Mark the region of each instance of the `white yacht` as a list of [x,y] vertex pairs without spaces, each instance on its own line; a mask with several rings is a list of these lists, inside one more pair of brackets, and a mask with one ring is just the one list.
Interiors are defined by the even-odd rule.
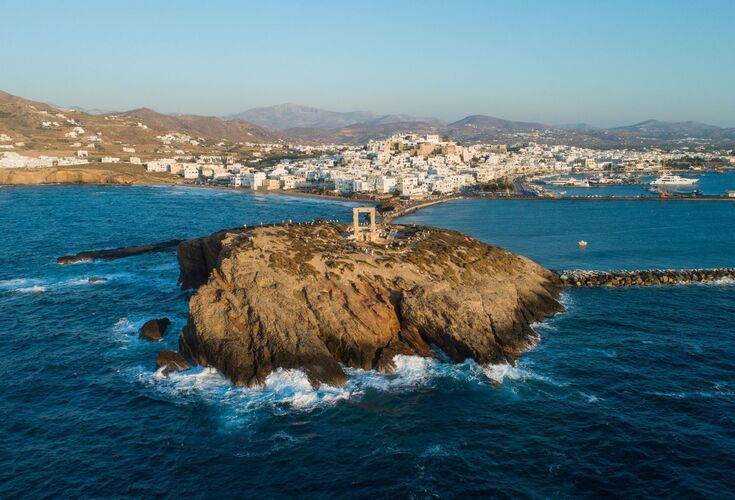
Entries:
[[572,177],[560,177],[556,179],[547,182],[549,185],[565,187],[589,187],[589,181],[585,178],[579,179]]
[[698,179],[687,178],[676,175],[668,174],[664,174],[654,180],[649,184],[652,186],[688,186],[696,184],[698,181]]

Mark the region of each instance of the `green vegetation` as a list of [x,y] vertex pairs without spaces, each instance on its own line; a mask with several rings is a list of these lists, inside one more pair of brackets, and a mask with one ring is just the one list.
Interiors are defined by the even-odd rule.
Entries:
[[477,190],[484,192],[505,192],[514,190],[514,186],[512,181],[506,177],[504,177],[492,181],[488,183],[480,184],[477,185]]

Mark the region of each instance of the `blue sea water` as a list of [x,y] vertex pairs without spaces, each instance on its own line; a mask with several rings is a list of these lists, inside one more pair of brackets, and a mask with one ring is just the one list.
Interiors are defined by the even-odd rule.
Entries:
[[[296,370],[272,374],[265,389],[234,388],[214,371],[199,369],[165,378],[153,370],[158,350],[176,347],[176,333],[185,323],[188,295],[176,288],[177,266],[172,251],[115,261],[56,266],[55,257],[83,250],[202,235],[223,227],[317,217],[347,219],[353,205],[341,202],[178,187],[42,187],[0,189],[0,497],[241,496],[356,497],[558,496],[733,496],[735,457],[735,285],[726,283],[665,288],[573,289],[563,295],[567,311],[537,326],[542,342],[515,366],[449,365],[413,357],[400,357],[395,377],[354,370],[346,388],[313,390]],[[527,255],[552,268],[604,268],[735,266],[735,205],[720,203],[459,201],[433,207],[401,220],[454,228]],[[165,315],[173,318],[173,331],[160,344],[139,341],[135,332],[146,319]],[[89,277],[107,277],[108,281],[92,285]],[[579,238],[590,242],[586,250],[577,248]]]

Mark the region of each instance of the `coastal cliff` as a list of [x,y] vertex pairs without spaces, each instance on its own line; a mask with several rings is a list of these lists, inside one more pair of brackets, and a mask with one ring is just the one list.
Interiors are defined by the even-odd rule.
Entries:
[[200,287],[191,298],[188,322],[180,337],[179,351],[196,364],[216,367],[238,385],[261,386],[270,372],[280,368],[302,368],[313,384],[343,385],[347,379],[343,366],[392,372],[395,354],[436,356],[435,345],[456,363],[471,358],[482,364],[515,361],[537,338],[530,325],[563,309],[557,299],[563,287],[558,276],[525,258],[452,231],[425,227],[387,226],[391,236],[384,244],[359,242],[347,238],[347,225],[326,223],[277,225],[217,232],[207,237],[181,242],[178,253],[183,287]]
[[181,182],[179,178],[168,174],[152,173],[146,172],[141,166],[119,165],[99,166],[91,165],[83,166],[54,167],[42,168],[0,168],[0,185],[33,185],[56,184],[96,184],[129,185],[170,184]]

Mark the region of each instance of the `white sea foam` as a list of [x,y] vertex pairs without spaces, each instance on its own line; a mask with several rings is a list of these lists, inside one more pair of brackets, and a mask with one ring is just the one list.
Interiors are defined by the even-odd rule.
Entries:
[[601,399],[598,397],[594,395],[588,394],[580,391],[579,394],[589,403],[595,403],[600,401]]
[[253,388],[234,386],[220,372],[212,368],[196,368],[188,371],[163,375],[162,371],[151,372],[140,368],[132,374],[140,382],[167,396],[203,398],[221,403],[234,408],[237,414],[265,406],[277,407],[284,406],[305,410],[309,410],[324,404],[332,404],[337,401],[351,397],[348,387],[336,388],[324,384],[318,389],[314,389],[309,382],[307,376],[301,370],[286,370],[280,369],[267,376],[264,388]]
[[559,302],[564,308],[568,310],[572,308],[574,304],[574,299],[573,301],[572,294],[566,288],[561,294],[559,298]]
[[61,265],[63,265],[67,266],[93,262],[93,259],[87,258],[80,258],[82,259],[75,260],[71,262],[66,262]]
[[112,328],[113,332],[118,333],[132,333],[137,331],[138,327],[131,321],[127,317],[123,317],[114,324]]
[[14,279],[0,280],[0,290],[5,291],[17,291],[21,289],[26,289],[31,288],[35,286],[41,286],[43,283],[43,281],[38,279],[22,278],[12,278]]
[[483,371],[490,380],[501,385],[506,379],[513,380],[522,380],[526,377],[526,373],[522,370],[507,363],[500,364],[493,364],[484,366]]
[[50,291],[62,290],[69,288],[103,283],[111,278],[111,276],[99,276],[105,280],[98,283],[89,282],[93,278],[99,278],[96,276],[83,276],[54,281],[45,279],[33,278],[17,278],[0,281],[0,291],[4,291],[16,293],[23,293],[38,294]]
[[542,375],[532,370],[532,363],[523,360],[514,366],[508,363],[489,364],[482,367],[483,372],[491,382],[497,385],[512,381],[518,381],[523,382],[532,380],[559,387],[565,387],[569,383],[556,380],[544,375]]
[[720,398],[731,398],[735,397],[735,391],[722,390],[718,389],[716,390],[691,391],[669,392],[660,392],[658,391],[648,392],[648,394],[659,397],[675,399],[680,399],[699,398],[703,399]]
[[46,287],[38,285],[34,285],[36,286],[24,287],[17,288],[12,291],[16,293],[33,294],[41,294],[46,291]]
[[729,277],[724,277],[713,282],[714,284],[719,285],[735,285],[735,278]]
[[[165,397],[185,401],[196,401],[205,400],[219,404],[229,409],[225,412],[234,421],[266,406],[271,412],[308,411],[350,399],[360,400],[368,390],[390,393],[402,393],[432,386],[442,379],[449,379],[483,385],[490,383],[496,385],[509,380],[526,380],[531,379],[552,383],[549,379],[535,375],[528,367],[514,367],[505,364],[482,367],[471,360],[458,364],[442,362],[436,359],[399,355],[394,358],[396,369],[393,374],[384,374],[373,370],[345,369],[349,380],[343,387],[337,388],[323,384],[317,389],[312,387],[304,371],[279,369],[271,373],[266,379],[264,388],[253,388],[234,386],[228,379],[215,369],[198,367],[190,370],[164,375],[161,370],[155,372],[140,366],[130,372],[131,378]],[[130,331],[136,328],[133,322],[123,318],[116,326],[119,331]]]

